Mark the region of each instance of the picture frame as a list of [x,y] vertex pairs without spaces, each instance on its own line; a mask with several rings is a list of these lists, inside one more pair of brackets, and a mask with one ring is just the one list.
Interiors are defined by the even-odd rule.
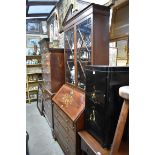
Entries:
[[42,34],[42,25],[41,21],[37,20],[26,20],[26,33],[29,34]]
[[35,46],[33,45],[37,45],[38,49],[40,47],[39,42],[41,39],[39,36],[27,36],[26,39],[26,44],[27,48],[31,48]]

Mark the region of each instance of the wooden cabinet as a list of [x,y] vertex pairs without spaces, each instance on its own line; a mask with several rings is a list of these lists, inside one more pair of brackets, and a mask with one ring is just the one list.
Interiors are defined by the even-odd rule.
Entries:
[[83,121],[83,114],[85,98],[84,92],[79,90],[78,89],[67,84],[64,84],[61,88],[53,98],[52,100],[54,101],[53,113],[54,121],[54,129],[53,134],[55,138],[56,138],[62,149],[66,155],[79,155],[80,153],[80,147],[79,140],[77,134],[78,131],[82,129],[83,129],[84,122]]
[[65,22],[65,32],[64,36],[65,44],[65,56],[66,82],[79,87],[80,88],[85,89],[85,79],[86,81],[85,72],[85,66],[90,64],[97,65],[108,65],[109,63],[109,19],[110,9],[104,6],[102,6],[94,4],[91,4]]
[[43,112],[45,116],[46,117],[50,127],[53,128],[53,105],[51,100],[54,94],[57,93],[57,92],[64,83],[65,81],[64,61],[64,49],[61,49],[49,48],[49,40],[48,38],[44,38],[44,39],[40,41],[40,46],[43,54],[41,55],[43,78],[43,82],[42,86],[43,90]]
[[64,64],[64,49],[49,49],[49,52],[45,53],[42,54],[42,62],[43,78],[43,84],[45,88],[49,90],[53,93],[56,93],[65,81]]

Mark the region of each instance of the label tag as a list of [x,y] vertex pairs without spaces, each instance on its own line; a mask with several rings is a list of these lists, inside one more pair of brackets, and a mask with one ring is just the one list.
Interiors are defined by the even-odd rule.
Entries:
[[95,71],[93,71],[93,74],[95,74]]

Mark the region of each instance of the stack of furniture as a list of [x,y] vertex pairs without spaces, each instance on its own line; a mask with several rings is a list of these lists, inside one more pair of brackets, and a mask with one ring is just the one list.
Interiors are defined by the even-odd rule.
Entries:
[[26,88],[26,102],[30,103],[34,101],[37,101],[38,87],[38,83],[41,82],[42,82],[42,77],[41,60],[41,56],[39,55],[34,55],[32,56],[26,56],[26,70],[27,68],[26,86],[27,90]]
[[[40,41],[40,45],[42,52],[41,58],[42,64],[42,69],[43,83],[41,84],[40,85],[41,92],[39,93],[42,93],[42,111],[40,107],[40,110],[45,116],[52,130],[53,128],[53,104],[51,100],[52,98],[55,94],[65,82],[64,63],[64,49],[49,48],[49,39],[47,38],[45,38]],[[41,108],[41,105],[40,106]]]
[[84,129],[84,118],[85,96],[85,91],[84,93],[86,78],[85,69],[86,65],[94,64],[99,65],[108,65],[109,61],[109,19],[110,9],[106,7],[94,4],[91,4],[85,8],[69,19],[66,19],[65,26],[65,31],[64,35],[65,43],[65,69],[66,73],[65,76],[66,80],[66,84],[61,87],[61,88],[52,99],[54,103],[53,113],[54,125],[53,135],[58,141],[63,150],[66,155],[81,155],[80,144],[80,139],[77,132]]

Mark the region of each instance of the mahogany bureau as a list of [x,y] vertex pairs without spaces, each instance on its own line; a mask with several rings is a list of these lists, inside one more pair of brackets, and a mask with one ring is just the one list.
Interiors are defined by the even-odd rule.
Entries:
[[53,111],[54,125],[53,135],[56,140],[57,140],[65,154],[68,155],[80,155],[80,140],[77,134],[77,132],[83,129],[84,124],[83,119],[83,114],[85,98],[84,92],[78,89],[67,84],[64,84],[61,88],[53,98],[52,100],[54,101]]

